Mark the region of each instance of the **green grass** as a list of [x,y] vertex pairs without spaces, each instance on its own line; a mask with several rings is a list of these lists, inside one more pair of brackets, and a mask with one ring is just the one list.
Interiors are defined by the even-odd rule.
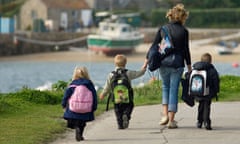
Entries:
[[65,128],[64,126],[64,122],[59,114],[63,112],[62,111],[60,105],[38,104],[22,100],[18,98],[12,98],[11,96],[7,96],[2,98],[0,102],[1,103],[0,108],[0,121],[1,119],[0,127],[0,131],[1,135],[0,139],[0,143],[9,144],[35,144],[39,143],[39,144],[54,138],[53,136],[59,133],[64,132]]
[[[7,144],[41,144],[46,143],[53,140],[62,133],[66,130],[66,122],[62,119],[63,111],[61,107],[61,101],[63,94],[63,90],[53,91],[42,91],[44,92],[24,88],[24,89],[18,92],[14,93],[4,94],[0,94],[0,136],[0,143]],[[148,84],[142,88],[135,88],[134,90],[135,96],[134,100],[136,106],[154,104],[161,104],[161,82],[155,81],[149,84]],[[240,101],[240,77],[236,76],[222,76],[221,79],[219,98],[219,102],[228,101]],[[98,110],[96,111],[96,115],[99,115],[105,111],[106,104],[106,100],[102,101],[99,101]],[[110,103],[110,108],[114,107]]]
[[236,76],[225,76],[221,77],[220,89],[219,98],[220,101],[240,101],[240,77]]

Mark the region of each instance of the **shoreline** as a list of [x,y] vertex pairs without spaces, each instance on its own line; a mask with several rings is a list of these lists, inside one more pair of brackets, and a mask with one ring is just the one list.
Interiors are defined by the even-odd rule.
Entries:
[[[26,61],[51,62],[113,62],[113,57],[108,57],[102,54],[96,54],[93,52],[91,52],[86,49],[75,48],[71,48],[71,50],[69,51],[50,52],[44,53],[28,54],[24,55],[0,57],[0,62],[7,61]],[[213,63],[216,62],[225,62],[240,63],[240,46],[234,49],[233,53],[232,54],[220,55],[217,53],[216,46],[214,45],[194,45],[194,44],[190,42],[190,50],[191,54],[192,62],[193,63],[200,60],[200,58],[203,53],[208,52],[212,55],[213,59]],[[127,55],[128,61],[129,62],[140,62],[140,61],[144,62],[147,51],[149,48],[151,44],[140,44],[142,45],[138,46],[132,54]]]

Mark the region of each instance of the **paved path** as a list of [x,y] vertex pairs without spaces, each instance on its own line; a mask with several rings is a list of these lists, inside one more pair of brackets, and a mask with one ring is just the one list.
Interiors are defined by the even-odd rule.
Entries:
[[[218,102],[212,104],[212,112],[211,114],[213,131],[208,131],[204,128],[200,129],[196,128],[196,116],[197,108],[196,104],[193,108],[188,107],[183,103],[179,105],[179,111],[176,116],[178,123],[179,129],[169,129],[163,126],[158,125],[158,121],[160,120],[161,105],[157,105],[136,107],[133,112],[132,119],[130,122],[129,128],[125,130],[118,130],[117,127],[114,113],[111,111],[105,113],[97,118],[95,121],[88,124],[85,131],[84,136],[86,140],[80,142],[80,143],[85,144],[240,144],[240,102]],[[74,131],[70,130],[62,137],[58,139],[51,144],[77,144],[78,142],[75,141],[75,135]]]

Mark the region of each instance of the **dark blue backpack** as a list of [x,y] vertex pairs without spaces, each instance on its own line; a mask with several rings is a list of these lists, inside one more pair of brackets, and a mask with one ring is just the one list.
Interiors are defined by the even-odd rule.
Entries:
[[159,51],[159,46],[157,45],[151,45],[153,46],[149,49],[148,56],[148,68],[151,72],[156,70],[157,69],[161,66],[161,62],[162,56],[160,52]]
[[168,27],[169,26],[164,26],[161,28],[164,32],[164,35],[162,36],[162,40],[160,44],[161,47],[161,49],[159,48],[159,44],[153,44],[149,50],[147,58],[148,58],[148,68],[151,72],[156,70],[157,69],[161,66],[161,61],[173,51],[174,47],[171,36],[170,31]]

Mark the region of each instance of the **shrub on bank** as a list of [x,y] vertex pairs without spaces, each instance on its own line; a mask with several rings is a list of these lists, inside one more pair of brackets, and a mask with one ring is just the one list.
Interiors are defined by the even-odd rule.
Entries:
[[[240,9],[238,8],[221,8],[215,9],[217,8],[213,9],[191,9],[189,10],[190,14],[188,19],[186,22],[186,26],[193,28],[237,28],[239,27],[240,19]],[[165,18],[166,12],[168,10],[164,9],[154,9],[152,12],[152,17],[151,21],[153,26],[158,26],[168,22],[168,19]]]

